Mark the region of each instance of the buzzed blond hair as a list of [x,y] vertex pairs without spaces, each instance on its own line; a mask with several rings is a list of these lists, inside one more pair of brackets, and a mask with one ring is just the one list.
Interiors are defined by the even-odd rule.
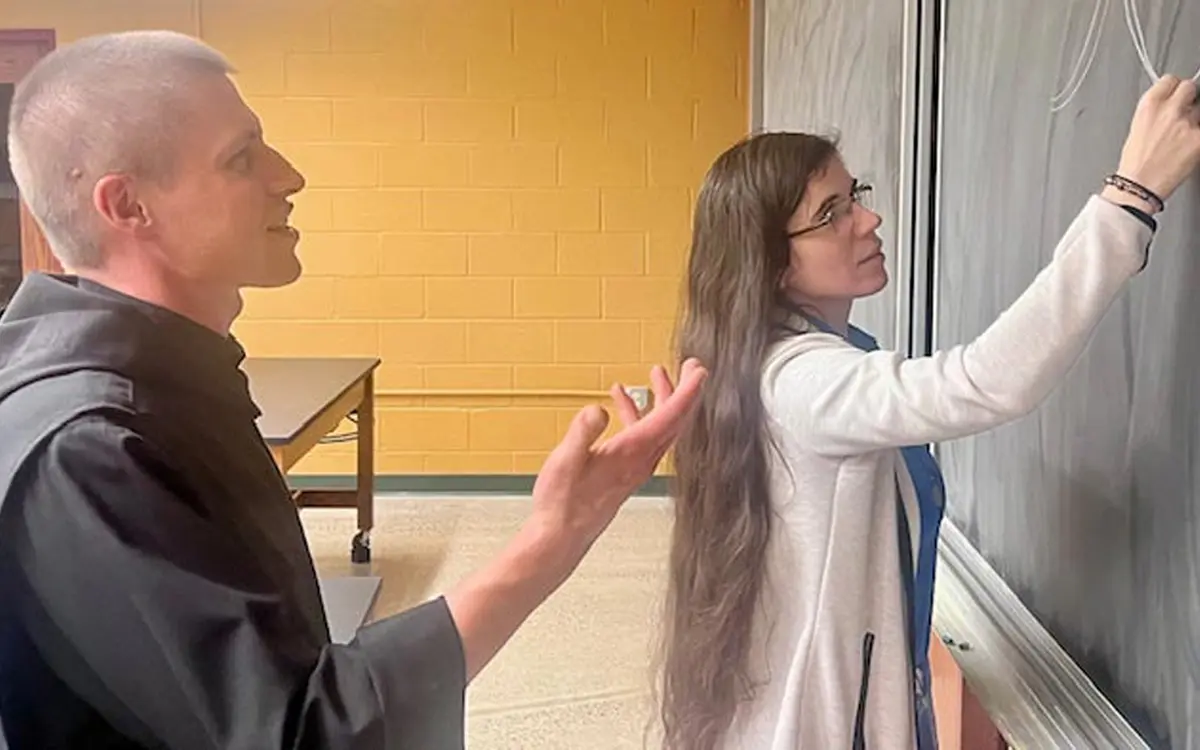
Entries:
[[59,260],[67,267],[88,268],[99,263],[96,220],[92,208],[92,191],[103,175],[120,172],[157,180],[169,175],[176,150],[175,141],[188,109],[182,106],[190,84],[198,75],[227,75],[235,71],[224,56],[200,40],[172,31],[132,31],[88,37],[64,46],[40,60],[15,89],[7,134],[11,168],[19,191]]

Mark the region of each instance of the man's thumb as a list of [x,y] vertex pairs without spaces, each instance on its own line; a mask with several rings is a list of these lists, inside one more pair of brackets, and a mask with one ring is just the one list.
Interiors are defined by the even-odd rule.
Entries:
[[572,420],[562,444],[571,454],[579,454],[586,453],[603,434],[608,425],[609,419],[608,413],[597,405],[589,405],[578,412]]

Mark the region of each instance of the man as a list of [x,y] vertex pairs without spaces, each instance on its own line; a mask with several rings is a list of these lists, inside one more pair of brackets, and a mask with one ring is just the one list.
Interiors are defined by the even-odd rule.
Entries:
[[651,373],[659,406],[643,419],[618,388],[613,395],[626,429],[597,446],[607,418],[597,406],[581,411],[538,475],[530,518],[500,557],[444,596],[363,629],[351,645],[331,645],[309,553],[290,495],[255,427],[256,410],[239,367],[244,352],[229,335],[245,287],[285,285],[300,275],[288,198],[303,188],[303,177],[264,141],[259,122],[238,95],[221,55],[189,37],[164,32],[136,32],[91,38],[63,47],[40,62],[17,88],[8,141],[16,183],[69,275],[28,277],[0,319],[0,718],[13,748],[462,748],[465,685],[487,664],[533,610],[564,582],[634,488],[648,478],[695,401],[705,372],[693,362],[683,366],[677,391],[660,368]]

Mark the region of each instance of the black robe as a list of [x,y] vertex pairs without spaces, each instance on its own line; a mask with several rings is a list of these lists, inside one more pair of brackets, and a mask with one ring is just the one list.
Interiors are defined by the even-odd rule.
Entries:
[[434,750],[463,747],[465,667],[461,641],[443,598],[364,628],[350,645],[332,645],[308,546],[288,489],[260,436],[237,342],[162,309],[78,279],[36,274],[27,278],[0,319],[0,723],[10,748],[90,748],[253,749],[294,748]]

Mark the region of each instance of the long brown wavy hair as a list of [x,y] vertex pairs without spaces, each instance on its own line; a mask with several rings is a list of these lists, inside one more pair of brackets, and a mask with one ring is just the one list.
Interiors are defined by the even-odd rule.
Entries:
[[698,357],[710,373],[697,410],[675,445],[675,515],[659,663],[659,695],[664,747],[670,750],[710,750],[718,746],[731,725],[739,703],[753,694],[749,657],[753,617],[764,581],[767,546],[772,522],[768,491],[767,437],[760,388],[766,350],[777,340],[777,316],[784,301],[780,289],[791,256],[787,227],[812,178],[822,172],[838,151],[833,139],[801,133],[767,133],[749,136],[720,155],[709,169],[697,198],[683,316],[676,334],[679,357]]

